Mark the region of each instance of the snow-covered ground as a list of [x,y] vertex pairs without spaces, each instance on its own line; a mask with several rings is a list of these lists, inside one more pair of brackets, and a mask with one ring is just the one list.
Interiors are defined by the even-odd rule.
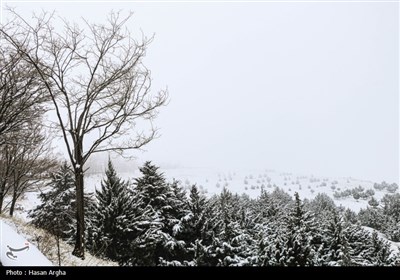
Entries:
[[25,238],[12,229],[12,227],[4,222],[5,221],[0,220],[0,261],[3,266],[52,266],[53,264],[32,244]]
[[[231,170],[220,170],[208,168],[172,168],[170,169],[160,169],[164,174],[167,179],[171,181],[175,179],[179,180],[186,189],[190,189],[193,184],[196,184],[202,192],[208,196],[220,193],[224,186],[234,193],[242,194],[244,193],[254,198],[260,195],[262,187],[268,192],[273,191],[276,186],[281,188],[291,195],[298,191],[301,199],[312,199],[319,193],[324,193],[334,199],[336,205],[351,209],[357,212],[361,209],[368,207],[368,199],[355,199],[351,196],[339,199],[335,199],[333,195],[335,191],[341,192],[347,189],[352,189],[361,186],[366,190],[373,189],[375,199],[380,200],[384,195],[388,193],[386,190],[380,191],[373,188],[373,182],[360,179],[341,177],[337,178],[331,177],[319,177],[311,175],[294,174],[267,169]],[[24,220],[29,220],[27,213],[41,203],[38,197],[39,192],[32,191],[25,194],[17,203],[15,215]],[[101,182],[104,177],[104,173],[97,173],[93,174],[87,174],[85,178],[85,192],[94,192],[96,188],[100,188]],[[130,173],[125,172],[119,173],[122,178],[131,182],[136,178],[142,175],[138,168]]]
[[[14,217],[13,219],[7,215],[2,215],[0,218],[0,228],[4,238],[0,239],[1,250],[1,256],[0,260],[4,266],[14,266],[18,265],[29,266],[58,265],[60,260],[62,266],[117,266],[118,264],[109,260],[100,259],[92,255],[88,252],[85,253],[85,261],[72,255],[73,246],[60,239],[60,257],[59,259],[56,240],[54,236],[43,230],[26,223],[26,220]],[[17,252],[15,254],[20,262],[24,264],[17,264],[13,262],[7,257],[3,263],[4,255],[9,251],[4,251],[4,248],[8,249],[7,245],[17,249],[26,246],[25,244],[29,244],[29,251],[27,251],[35,254],[35,258],[38,251],[51,263],[45,264],[42,257],[36,259],[28,258],[30,255],[22,257],[25,253],[25,251]],[[38,263],[41,259],[43,262]]]
[[[172,169],[160,169],[169,180],[175,179],[180,180],[184,187],[189,189],[192,184],[196,184],[202,192],[209,196],[219,193],[225,187],[232,192],[240,194],[244,193],[254,198],[260,195],[262,187],[268,192],[274,190],[275,186],[279,187],[292,195],[297,191],[302,199],[311,199],[319,193],[325,193],[334,199],[336,204],[357,211],[368,206],[368,199],[355,199],[351,196],[339,199],[335,199],[332,194],[336,191],[340,191],[339,192],[361,186],[366,190],[371,189],[375,192],[374,197],[379,201],[388,191],[379,191],[373,188],[374,182],[351,178],[345,178],[319,177],[311,175],[307,175],[295,174],[266,169],[232,170],[219,170],[208,168],[176,168]],[[99,187],[104,174],[91,174],[86,177],[85,185],[88,192],[92,192]],[[141,175],[138,169],[130,173],[120,173],[119,175],[125,180],[129,180],[132,182]]]

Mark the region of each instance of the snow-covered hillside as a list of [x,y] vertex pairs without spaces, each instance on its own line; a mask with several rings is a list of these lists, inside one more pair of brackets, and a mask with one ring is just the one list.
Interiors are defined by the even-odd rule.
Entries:
[[[42,229],[37,228],[32,225],[26,223],[26,219],[12,218],[6,215],[0,217],[0,226],[3,237],[0,241],[2,258],[0,259],[4,266],[17,266],[16,262],[8,258],[7,257],[3,263],[4,254],[8,252],[7,245],[17,249],[21,247],[20,244],[24,245],[25,243],[29,244],[29,250],[31,253],[37,254],[38,252],[48,260],[51,264],[45,264],[42,257],[38,258],[32,263],[30,259],[26,259],[29,255],[23,258],[21,257],[26,251],[16,252],[17,259],[24,263],[18,265],[27,266],[37,266],[58,265],[59,261],[61,261],[61,266],[118,266],[115,262],[98,258],[86,252],[85,261],[72,255],[73,246],[60,239],[60,259],[58,257],[56,238],[52,235]],[[38,264],[39,259],[43,261],[43,264]]]
[[52,263],[32,244],[26,239],[20,235],[7,224],[4,221],[0,220],[0,263],[4,266],[52,266]]
[[[333,198],[337,206],[341,206],[351,209],[356,212],[367,207],[369,198],[362,198],[356,199],[351,195],[339,199],[334,197],[334,193],[353,189],[361,186],[365,190],[373,190],[374,194],[372,196],[379,201],[389,191],[385,190],[378,190],[373,187],[374,182],[348,177],[341,177],[337,178],[329,177],[321,177],[310,175],[295,174],[267,169],[229,170],[219,170],[208,168],[175,168],[171,169],[161,169],[168,180],[178,179],[188,190],[192,184],[196,184],[202,192],[208,196],[220,193],[224,186],[233,193],[246,194],[253,198],[259,197],[262,188],[268,192],[277,187],[281,188],[291,195],[298,191],[301,199],[312,199],[319,193],[324,193]],[[15,215],[24,220],[29,220],[28,216],[28,212],[36,207],[40,202],[38,198],[38,192],[27,192],[22,199],[18,201]],[[87,174],[85,178],[85,192],[94,192],[96,188],[99,188],[104,177],[104,173],[96,173],[92,174]],[[139,168],[130,173],[124,172],[117,174],[125,180],[132,182],[137,178],[141,176]]]
[[[336,204],[357,211],[368,206],[368,201],[370,197],[380,200],[384,195],[388,193],[386,190],[378,190],[373,187],[374,182],[351,178],[342,178],[319,177],[311,175],[307,175],[295,174],[266,169],[232,170],[218,170],[203,168],[177,168],[173,169],[160,169],[169,180],[175,179],[179,180],[188,190],[192,184],[196,184],[202,192],[209,196],[220,192],[224,187],[233,192],[240,194],[244,193],[253,198],[259,196],[262,188],[267,191],[271,191],[276,187],[280,187],[288,193],[292,195],[297,191],[302,199],[310,199],[314,197],[319,193],[325,193],[334,199]],[[361,186],[364,190],[373,190],[373,195],[368,198],[364,198],[356,199],[351,195],[337,199],[332,195],[336,192],[348,191]],[[91,174],[86,177],[86,188],[88,192],[92,192],[99,187],[104,174]],[[121,173],[119,174],[123,179],[132,181],[141,175],[138,169],[131,173]]]

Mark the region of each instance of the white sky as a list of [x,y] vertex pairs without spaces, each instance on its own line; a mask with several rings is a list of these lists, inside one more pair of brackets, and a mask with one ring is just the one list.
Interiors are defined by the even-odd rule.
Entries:
[[162,111],[155,124],[161,129],[161,137],[146,147],[147,152],[137,154],[140,160],[150,159],[157,163],[226,168],[274,168],[284,171],[332,176],[351,176],[374,180],[399,181],[399,3],[140,3],[13,3],[18,11],[27,16],[41,9],[57,10],[58,14],[72,20],[82,16],[92,21],[102,21],[110,10],[131,10],[136,13],[128,25],[136,32],[141,29],[148,35],[155,33],[155,39],[149,48],[146,63],[153,75],[153,91],[168,86],[171,102]]

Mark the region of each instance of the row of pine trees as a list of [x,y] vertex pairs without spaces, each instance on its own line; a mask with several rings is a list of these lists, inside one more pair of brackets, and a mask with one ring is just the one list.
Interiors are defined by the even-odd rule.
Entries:
[[[86,247],[94,255],[115,261],[124,266],[333,266],[364,266],[399,265],[400,256],[394,254],[388,242],[381,239],[375,231],[371,233],[362,228],[354,212],[336,207],[332,199],[324,194],[320,194],[310,201],[302,201],[297,193],[292,197],[277,187],[271,194],[262,190],[258,199],[251,199],[247,196],[234,194],[224,188],[220,194],[208,198],[201,194],[195,185],[186,193],[178,181],[168,182],[157,166],[148,161],[140,168],[141,176],[131,183],[123,181],[117,174],[110,160],[103,180],[95,195],[86,195]],[[46,229],[59,238],[72,241],[75,230],[75,209],[74,176],[67,164],[64,164],[58,172],[53,174],[50,191],[40,194],[42,203],[29,214],[34,225]]]

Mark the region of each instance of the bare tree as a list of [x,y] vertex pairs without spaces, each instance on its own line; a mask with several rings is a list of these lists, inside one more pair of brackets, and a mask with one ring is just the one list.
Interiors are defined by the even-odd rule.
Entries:
[[11,188],[11,184],[9,184],[11,176],[13,163],[14,159],[11,155],[7,146],[1,145],[3,146],[0,146],[0,196],[0,215],[2,212],[4,199],[9,192]]
[[143,36],[141,41],[136,41],[125,26],[131,15],[122,19],[119,13],[110,13],[105,24],[93,24],[85,21],[82,28],[63,19],[63,30],[54,28],[55,14],[44,13],[34,17],[32,22],[27,21],[10,9],[12,19],[0,28],[0,32],[8,44],[24,55],[24,60],[35,67],[51,98],[57,118],[57,126],[64,140],[69,158],[74,169],[76,182],[77,204],[77,234],[73,254],[84,259],[84,165],[92,154],[101,152],[114,151],[122,154],[125,151],[141,148],[157,136],[157,131],[152,124],[159,108],[167,102],[167,92],[163,90],[153,95],[150,91],[151,84],[150,71],[141,63],[151,40]]
[[28,139],[19,139],[19,137],[28,137],[21,134],[21,129],[26,128],[26,125],[39,118],[45,113],[46,109],[45,104],[49,100],[44,91],[44,85],[38,78],[38,73],[32,65],[24,60],[21,53],[2,44],[0,48],[0,213],[2,212],[4,199],[13,186],[11,182],[15,166],[18,160],[14,153],[16,144],[22,140]]
[[45,108],[44,103],[48,100],[43,92],[43,85],[38,78],[38,74],[33,66],[25,62],[22,58],[21,54],[14,50],[7,49],[2,46],[0,49],[0,145],[5,144],[6,133],[11,133],[19,129],[25,122],[42,115]]
[[7,136],[12,139],[5,142],[0,151],[0,161],[2,165],[0,172],[2,178],[0,188],[0,213],[2,212],[4,199],[7,194],[10,194],[11,200],[4,208],[10,207],[9,214],[13,216],[17,200],[25,193],[35,187],[49,178],[49,174],[58,164],[56,160],[52,155],[52,151],[50,147],[50,138],[44,132],[43,126],[39,119],[35,119],[20,127],[19,131],[10,132]]

